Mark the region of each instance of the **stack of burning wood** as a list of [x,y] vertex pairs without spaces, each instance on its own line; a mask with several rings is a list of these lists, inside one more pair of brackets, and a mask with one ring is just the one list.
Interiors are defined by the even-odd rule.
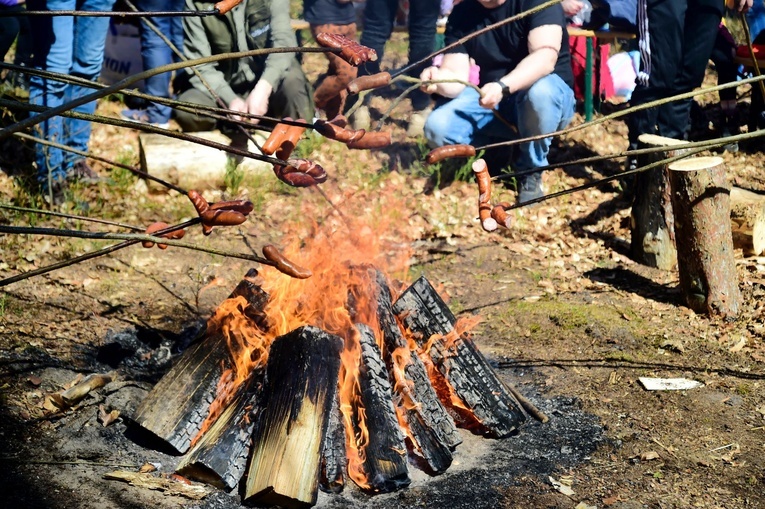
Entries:
[[[263,311],[270,297],[261,287],[257,271],[251,270],[212,318],[204,335],[182,354],[171,370],[159,381],[137,410],[134,421],[183,455],[178,474],[232,491],[239,484],[245,503],[299,507],[316,504],[318,489],[340,493],[349,478],[368,493],[390,492],[410,484],[409,464],[416,464],[433,476],[450,467],[454,450],[462,441],[458,426],[494,438],[505,438],[517,430],[527,417],[512,389],[499,380],[468,334],[427,279],[420,278],[393,301],[386,275],[372,266],[354,266],[356,284],[348,288],[347,309],[354,323],[349,331],[331,331],[305,324],[257,348],[241,348],[231,338],[270,328],[271,318]],[[254,369],[235,376],[237,357],[247,357]]]

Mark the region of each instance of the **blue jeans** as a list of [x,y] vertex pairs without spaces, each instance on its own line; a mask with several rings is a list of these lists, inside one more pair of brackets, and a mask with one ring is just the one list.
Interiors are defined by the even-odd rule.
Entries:
[[[503,100],[496,109],[499,115],[517,128],[517,133],[495,116],[493,111],[479,106],[479,93],[475,89],[468,87],[454,99],[440,99],[426,121],[424,129],[426,139],[432,148],[452,144],[464,144],[481,145],[554,132],[567,126],[574,113],[575,102],[573,90],[557,75],[551,74],[539,80],[527,90],[518,92]],[[518,144],[513,167],[516,172],[546,166],[551,137]]]
[[[179,58],[172,49],[141,19],[141,49],[144,70],[148,70],[179,61]],[[183,30],[181,17],[152,17],[148,19],[178,50],[183,51]],[[144,93],[165,98],[170,96],[169,88],[172,73],[168,72],[153,76],[145,79]],[[185,0],[135,0],[135,6],[142,11],[184,11]],[[146,109],[149,122],[163,124],[169,121],[172,110],[170,106],[150,102]]]
[[[35,16],[30,18],[34,40],[34,50],[33,65],[37,68],[96,81],[100,73],[109,21],[108,17]],[[56,116],[38,124],[38,136],[83,151],[87,151],[91,128],[91,122]],[[55,107],[93,92],[89,88],[60,82],[56,80],[33,76],[30,81],[30,100],[32,104]],[[79,156],[57,149],[38,144],[36,148],[36,159],[38,170],[38,182],[47,182],[49,168],[53,180],[64,180]],[[28,0],[29,10],[73,10],[110,11],[116,0]],[[96,105],[94,101],[77,107],[73,111],[89,114],[94,114]]]
[[[374,74],[380,71],[380,63],[383,58],[385,45],[390,38],[393,30],[394,21],[398,8],[399,0],[367,0],[364,12],[362,33],[360,43],[377,51],[378,59],[374,62],[367,62],[359,68],[358,76]],[[408,25],[409,37],[409,62],[416,62],[433,52],[435,46],[436,24],[440,11],[440,0],[410,0]],[[430,104],[430,98],[424,92],[417,90],[409,95],[415,110],[422,110]],[[429,61],[408,72],[410,76],[419,77],[420,72],[429,65]]]

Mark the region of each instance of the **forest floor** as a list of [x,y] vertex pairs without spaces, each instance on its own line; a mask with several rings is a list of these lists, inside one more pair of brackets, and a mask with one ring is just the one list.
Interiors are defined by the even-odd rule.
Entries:
[[[209,238],[192,228],[184,240],[222,250],[257,253],[266,242],[281,245],[324,235],[373,235],[381,247],[375,259],[393,279],[410,282],[422,274],[439,287],[456,315],[480,315],[474,341],[505,379],[552,416],[548,424],[531,422],[512,438],[494,441],[469,436],[455,454],[455,467],[441,477],[415,476],[412,487],[397,494],[369,496],[349,487],[343,495],[320,495],[319,507],[339,507],[678,508],[765,508],[765,395],[765,327],[762,300],[765,290],[765,259],[736,250],[735,259],[743,300],[738,318],[730,322],[696,314],[685,306],[678,288],[678,273],[645,267],[629,259],[630,205],[616,181],[515,211],[514,228],[485,233],[476,219],[477,185],[423,165],[424,143],[405,137],[408,101],[390,114],[394,145],[381,151],[356,151],[314,136],[301,141],[300,154],[324,165],[330,176],[320,193],[283,186],[270,172],[229,176],[227,188],[205,191],[209,201],[246,197],[256,206],[248,221],[239,227],[215,230]],[[180,351],[253,263],[173,247],[165,251],[133,247],[7,286],[0,292],[0,444],[1,482],[8,507],[41,508],[188,507],[239,508],[239,498],[218,491],[198,502],[101,478],[107,471],[136,469],[146,462],[160,463],[159,472],[170,474],[178,459],[130,440],[126,418],[104,427],[99,421],[99,407],[120,409],[126,416],[167,369]],[[65,211],[139,225],[192,218],[193,210],[185,196],[148,187],[145,182],[96,162],[95,167],[110,180],[97,186],[76,188]],[[0,277],[7,277],[103,247],[103,241],[3,234],[0,238]],[[626,128],[622,120],[613,120],[561,137],[554,144],[550,160],[557,162],[626,150]],[[744,146],[738,153],[720,152],[734,185],[765,194],[764,154]],[[50,397],[83,374],[115,372],[116,380],[87,398],[77,409],[59,413],[50,409]],[[617,173],[624,163],[618,161],[558,168],[543,174],[548,193],[574,187]],[[137,132],[99,125],[94,130],[92,151],[109,158],[138,164]],[[21,150],[14,161],[6,150],[0,180],[0,203],[40,207],[20,182],[28,152]],[[108,227],[73,220],[2,210],[0,223],[102,230]],[[638,377],[686,377],[704,384],[686,391],[648,391]],[[515,201],[512,187],[494,183],[495,201]],[[98,112],[116,116],[122,104],[115,98],[102,101]],[[373,114],[378,118],[391,103],[391,95],[372,99]],[[305,64],[314,78],[323,64],[318,55],[307,55]],[[347,231],[328,201],[335,203],[355,231]],[[406,266],[384,264],[405,251]],[[393,69],[401,64],[392,50],[385,63]],[[717,109],[708,97],[703,108],[714,119]],[[571,488],[556,490],[550,477]]]

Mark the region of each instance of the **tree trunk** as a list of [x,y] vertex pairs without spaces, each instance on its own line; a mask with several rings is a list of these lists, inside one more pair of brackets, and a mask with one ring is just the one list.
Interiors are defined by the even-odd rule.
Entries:
[[277,505],[287,508],[310,507],[317,501],[322,446],[330,417],[333,401],[336,397],[340,364],[340,352],[343,347],[342,339],[315,327],[304,326],[276,339],[271,346],[267,367],[261,414],[255,430],[252,457],[248,472],[244,502],[249,505]]
[[[157,384],[137,408],[133,421],[168,444],[179,453],[186,453],[192,442],[201,430],[208,415],[211,404],[215,400],[218,384],[225,370],[231,368],[231,359],[225,336],[218,331],[212,332],[208,331],[188,348]],[[258,285],[256,269],[251,269],[231,294],[230,298],[243,297],[250,303],[243,311],[250,319],[262,320],[261,312],[270,297]]]
[[731,319],[737,316],[741,299],[735,265],[730,219],[730,185],[727,180],[723,159],[719,157],[700,157],[673,163],[669,166],[672,191],[672,201],[675,212],[675,230],[677,241],[680,286],[686,302],[694,311]]
[[[631,258],[645,265],[666,270],[672,270],[677,262],[674,231],[674,219],[671,201],[668,171],[664,165],[635,175],[635,194],[631,216]],[[639,156],[638,163],[640,167],[680,154],[679,150],[673,150],[671,146],[684,143],[682,141],[654,135],[640,135],[639,140],[642,147],[667,147],[666,151]]]
[[[489,436],[500,438],[508,436],[517,430],[526,417],[520,405],[494,371],[469,337],[465,334],[457,336],[454,326],[457,320],[435,290],[425,278],[421,277],[401,295],[392,308],[408,331],[412,333],[422,350],[433,336],[440,336],[439,340],[433,341],[429,351],[421,352],[444,380],[439,393],[443,403],[466,419],[476,419],[482,432]],[[460,406],[466,407],[471,412],[467,416]],[[454,393],[447,393],[445,387],[450,385]],[[455,404],[451,397],[459,398],[459,404]]]

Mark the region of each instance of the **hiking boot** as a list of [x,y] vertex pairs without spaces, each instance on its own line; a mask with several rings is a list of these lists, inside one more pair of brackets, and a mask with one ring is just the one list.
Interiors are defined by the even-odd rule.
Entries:
[[59,180],[53,180],[49,192],[48,182],[44,181],[40,183],[40,192],[45,202],[50,204],[53,206],[61,206],[66,200],[66,192],[69,186],[67,180],[61,179]]
[[87,163],[83,158],[74,163],[68,175],[69,179],[86,184],[95,184],[103,180]]
[[[725,123],[721,130],[721,137],[725,138],[728,137],[740,134],[740,127],[738,119],[734,114],[725,119]],[[733,153],[737,152],[739,148],[738,142],[733,141],[722,146],[723,150]]]
[[408,137],[419,137],[424,135],[424,127],[428,117],[432,111],[432,107],[425,110],[414,112],[410,117],[406,133]]

